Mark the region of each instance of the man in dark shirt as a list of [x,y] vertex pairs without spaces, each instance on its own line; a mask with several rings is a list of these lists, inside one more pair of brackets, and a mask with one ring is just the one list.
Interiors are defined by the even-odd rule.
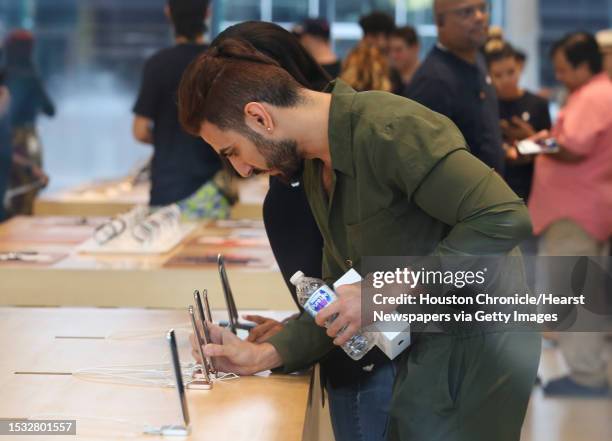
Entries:
[[390,36],[389,41],[389,58],[394,71],[397,76],[395,80],[399,82],[398,86],[400,94],[403,90],[410,82],[419,66],[420,43],[416,29],[411,26],[404,26],[394,30]]
[[176,37],[174,46],[157,52],[145,64],[140,92],[133,110],[135,115],[133,127],[134,138],[144,143],[153,144],[154,148],[150,205],[161,206],[181,201],[193,195],[201,187],[212,179],[215,174],[221,167],[221,163],[209,146],[200,139],[192,136],[183,131],[178,122],[176,99],[176,93],[182,74],[192,60],[205,50],[203,33],[208,0],[169,0],[166,9],[166,14],[173,24]]
[[436,0],[434,6],[435,17],[438,29],[438,42],[417,71],[408,87],[404,90],[404,95],[450,118],[458,127],[466,139],[472,153],[488,165],[503,175],[504,165],[504,155],[498,117],[498,106],[496,94],[486,71],[486,67],[480,51],[487,38],[487,27],[489,16],[488,3],[483,0]]

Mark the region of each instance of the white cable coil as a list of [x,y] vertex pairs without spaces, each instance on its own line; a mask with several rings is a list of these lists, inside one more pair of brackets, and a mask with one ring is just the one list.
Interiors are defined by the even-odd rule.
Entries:
[[[107,383],[137,386],[168,387],[176,387],[172,367],[170,363],[153,363],[151,364],[129,365],[117,365],[85,368],[74,371],[72,375],[76,378],[86,381],[102,382]],[[193,374],[201,369],[198,364],[191,363],[181,363],[181,369],[185,385],[191,384],[194,380]],[[221,373],[212,379],[213,382],[220,382],[233,380],[239,378],[238,374],[230,373]]]

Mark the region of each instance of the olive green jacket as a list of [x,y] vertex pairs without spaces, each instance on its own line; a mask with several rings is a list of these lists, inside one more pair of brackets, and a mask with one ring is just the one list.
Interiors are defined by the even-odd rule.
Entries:
[[[323,258],[323,278],[330,284],[352,267],[360,271],[362,256],[484,255],[509,252],[531,233],[531,224],[525,205],[495,172],[469,153],[463,136],[449,119],[405,98],[382,92],[356,92],[340,79],[328,85],[332,98],[329,120],[329,139],[333,173],[332,187],[328,198],[321,181],[322,161],[306,160],[304,171],[304,187],[314,216],[324,239]],[[317,361],[333,348],[332,341],[307,313],[289,323],[283,330],[269,340],[283,359],[283,371],[290,372],[307,366]]]

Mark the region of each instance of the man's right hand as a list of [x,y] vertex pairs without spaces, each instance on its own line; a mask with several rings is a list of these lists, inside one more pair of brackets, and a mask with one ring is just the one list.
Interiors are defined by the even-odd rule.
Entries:
[[[215,366],[219,371],[241,375],[251,375],[263,371],[275,368],[282,365],[282,361],[274,346],[268,343],[257,344],[241,340],[228,329],[210,323],[210,331],[212,342],[204,347],[204,354],[208,357],[213,357]],[[194,350],[192,352],[197,361],[199,359],[199,354]],[[194,344],[192,335],[192,346]]]

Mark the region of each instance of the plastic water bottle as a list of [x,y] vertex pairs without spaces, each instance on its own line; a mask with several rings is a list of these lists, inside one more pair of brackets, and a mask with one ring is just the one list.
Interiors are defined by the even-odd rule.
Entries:
[[[290,282],[296,286],[296,291],[299,302],[303,307],[311,316],[315,317],[317,313],[330,304],[337,300],[337,296],[333,290],[326,285],[324,281],[316,278],[306,277],[303,272],[298,271],[291,277]],[[343,350],[354,360],[359,360],[375,345],[375,341],[365,333],[359,331],[344,344],[342,346]],[[325,323],[326,329],[333,322],[336,317],[334,316]]]

